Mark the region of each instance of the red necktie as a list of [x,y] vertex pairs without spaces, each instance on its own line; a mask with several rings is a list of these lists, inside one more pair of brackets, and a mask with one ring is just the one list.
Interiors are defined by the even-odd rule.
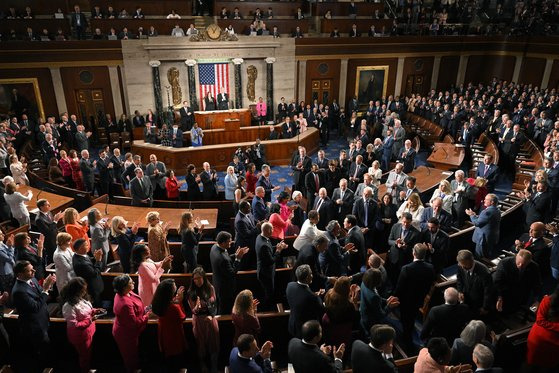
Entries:
[[526,242],[524,248],[527,249],[533,242],[533,238],[530,238],[528,242]]
[[319,191],[319,181],[318,174],[315,173],[314,175],[316,190],[317,194]]

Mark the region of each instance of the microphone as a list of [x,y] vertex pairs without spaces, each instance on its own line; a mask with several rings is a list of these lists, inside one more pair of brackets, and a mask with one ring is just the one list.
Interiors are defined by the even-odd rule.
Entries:
[[428,172],[428,176],[430,176],[431,172],[429,167],[425,165],[421,165],[420,167],[425,167],[426,168]]
[[36,196],[36,201],[38,201],[40,195],[43,191],[44,190],[40,190]]
[[108,214],[108,205],[109,201],[108,196],[105,204],[104,213],[105,211],[105,216],[109,215]]
[[441,149],[445,154],[445,159],[447,159],[449,155],[448,154],[448,153],[444,147],[440,147],[437,149]]
[[189,205],[188,210],[192,211],[191,208],[192,201],[189,201]]

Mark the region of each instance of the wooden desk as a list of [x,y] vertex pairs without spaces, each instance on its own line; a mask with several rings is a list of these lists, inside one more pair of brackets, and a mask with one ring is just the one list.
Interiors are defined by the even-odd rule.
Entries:
[[[452,173],[445,174],[443,170],[422,166],[414,170],[407,175],[416,177],[416,186],[420,193],[424,195],[427,191],[428,199],[432,196],[428,192],[439,186],[440,181],[444,179],[448,179],[452,174]],[[386,192],[386,184],[381,184],[378,191],[378,197],[381,198]]]
[[[160,213],[160,218],[163,223],[171,221],[171,231],[176,231],[180,222],[180,218],[183,212],[190,211],[186,209],[145,207],[125,206],[99,203],[94,205],[80,213],[80,217],[87,216],[88,211],[92,208],[97,208],[104,217],[110,218],[114,216],[121,216],[128,221],[129,228],[137,221],[140,229],[147,230],[148,226],[145,218],[148,212],[152,211],[156,211]],[[190,210],[195,218],[202,220],[208,220],[209,224],[205,229],[212,230],[216,228],[218,211],[217,209],[197,209]],[[105,206],[107,209],[107,215],[105,215]]]
[[[165,163],[168,169],[173,169],[177,175],[184,175],[186,171],[186,166],[191,163],[199,167],[205,162],[209,162],[212,167],[220,171],[225,170],[232,159],[235,152],[239,147],[244,148],[253,145],[255,141],[214,145],[205,145],[200,147],[178,148],[163,147],[159,145],[147,144],[143,141],[134,141],[132,148],[132,152],[139,155],[144,159],[149,159],[149,154],[155,154],[159,160]],[[304,146],[309,154],[318,149],[319,139],[319,131],[315,128],[310,128],[297,138],[273,140],[266,140],[261,142],[266,146],[266,157],[269,164],[276,165],[286,165],[290,163],[293,154],[297,149],[298,145]]]
[[40,199],[47,199],[51,206],[51,211],[54,213],[61,211],[72,205],[75,199],[65,196],[47,192],[28,186],[20,185],[17,191],[26,196],[28,189],[32,191],[33,195],[32,199],[27,203],[27,208],[29,212],[37,208],[37,196],[39,200]]
[[251,114],[249,109],[233,109],[231,110],[201,111],[194,112],[195,121],[199,127],[205,130],[208,129],[213,129],[226,128],[226,119],[238,119],[240,127],[249,126],[251,125]]
[[[231,130],[227,129],[220,129],[204,130],[204,136],[203,141],[204,145],[208,145],[225,144],[239,142],[246,142],[255,141],[256,138],[267,139],[270,132],[270,126],[252,126],[250,127],[242,127],[238,129]],[[182,134],[186,144],[190,142],[191,135],[189,131]],[[273,126],[278,133],[281,133],[281,124]]]
[[102,32],[107,35],[112,27],[115,29],[118,36],[123,28],[127,27],[128,31],[136,35],[139,27],[143,27],[144,33],[147,34],[149,30],[150,26],[154,26],[159,35],[171,35],[171,32],[175,25],[179,25],[183,29],[185,33],[189,27],[195,21],[191,18],[183,18],[179,20],[171,19],[134,19],[130,18],[126,19],[91,19],[91,29],[100,28]]
[[465,157],[465,148],[449,143],[439,143],[434,143],[434,149],[433,151],[427,160],[427,162],[431,163],[435,167],[440,169],[445,170],[457,169],[463,161]]
[[[295,31],[297,26],[299,26],[301,31],[305,34],[309,32],[309,23],[308,19],[296,20],[298,19],[279,19],[275,18],[270,20],[262,20],[266,24],[266,28],[271,32],[273,31],[273,27],[277,25],[280,34],[291,34]],[[236,33],[246,35],[250,25],[252,22],[252,18],[248,18],[240,20],[230,19],[218,19],[218,24],[222,29],[232,25]]]

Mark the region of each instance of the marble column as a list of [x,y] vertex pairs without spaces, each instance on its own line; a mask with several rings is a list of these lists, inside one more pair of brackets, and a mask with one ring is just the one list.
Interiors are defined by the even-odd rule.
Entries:
[[[404,64],[405,60],[404,57],[399,57],[398,59],[396,76],[396,80],[394,94],[395,96],[399,96],[401,92],[401,88],[403,79],[403,74]],[[388,93],[387,91],[386,96],[390,95],[389,91]]]
[[191,109],[194,111],[200,110],[196,96],[196,86],[195,71],[194,66],[198,63],[193,59],[189,59],[185,61],[187,67],[188,79],[189,101]]
[[521,55],[517,55],[515,61],[515,68],[514,66],[512,81],[514,82],[518,82],[519,80],[522,64],[523,60],[523,56]]
[[267,65],[267,83],[266,87],[267,87],[266,91],[267,101],[266,99],[267,105],[267,119],[274,121],[274,104],[273,89],[274,91],[273,84],[273,65],[276,61],[276,58],[272,57],[267,57],[265,61]]
[[546,66],[545,64],[544,72],[542,77],[542,81],[540,87],[542,89],[546,89],[548,86],[550,79],[552,69],[554,61],[553,58],[548,58],[546,61]]
[[441,58],[440,56],[435,56],[434,61],[431,79],[430,88],[432,89],[436,89],[439,75],[440,68]]
[[338,104],[341,106],[346,107],[345,103],[346,101],[347,78],[348,66],[348,59],[344,57],[341,61],[340,76],[340,82],[338,100]]
[[456,85],[457,87],[464,83],[465,79],[466,73],[469,57],[469,55],[461,55],[460,58],[459,64],[456,81]]
[[241,66],[244,61],[242,58],[233,58],[232,61],[234,65],[234,81],[235,103],[235,109],[239,109],[243,107],[243,102],[242,81]]
[[161,62],[157,60],[153,60],[148,63],[152,67],[153,83],[154,94],[155,104],[155,111],[159,121],[163,120],[164,116],[161,91],[161,85],[159,67],[161,64]]
[[60,68],[56,67],[49,67],[53,84],[56,101],[58,112],[62,113],[68,111],[67,106],[62,80],[60,72]]
[[113,98],[113,102],[115,110],[115,115],[120,118],[120,114],[124,113],[121,96],[120,84],[119,81],[117,67],[115,66],[108,66],[109,73],[109,77],[111,86],[111,90]]

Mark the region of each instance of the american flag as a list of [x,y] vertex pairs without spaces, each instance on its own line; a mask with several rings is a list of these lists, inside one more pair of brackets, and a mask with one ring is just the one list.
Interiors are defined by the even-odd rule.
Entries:
[[229,95],[229,63],[204,63],[199,65],[200,96],[200,100],[202,109],[205,109],[205,103],[204,99],[207,92],[211,92],[213,97],[216,99],[216,106],[217,104],[217,96],[221,89],[224,88],[224,92]]

